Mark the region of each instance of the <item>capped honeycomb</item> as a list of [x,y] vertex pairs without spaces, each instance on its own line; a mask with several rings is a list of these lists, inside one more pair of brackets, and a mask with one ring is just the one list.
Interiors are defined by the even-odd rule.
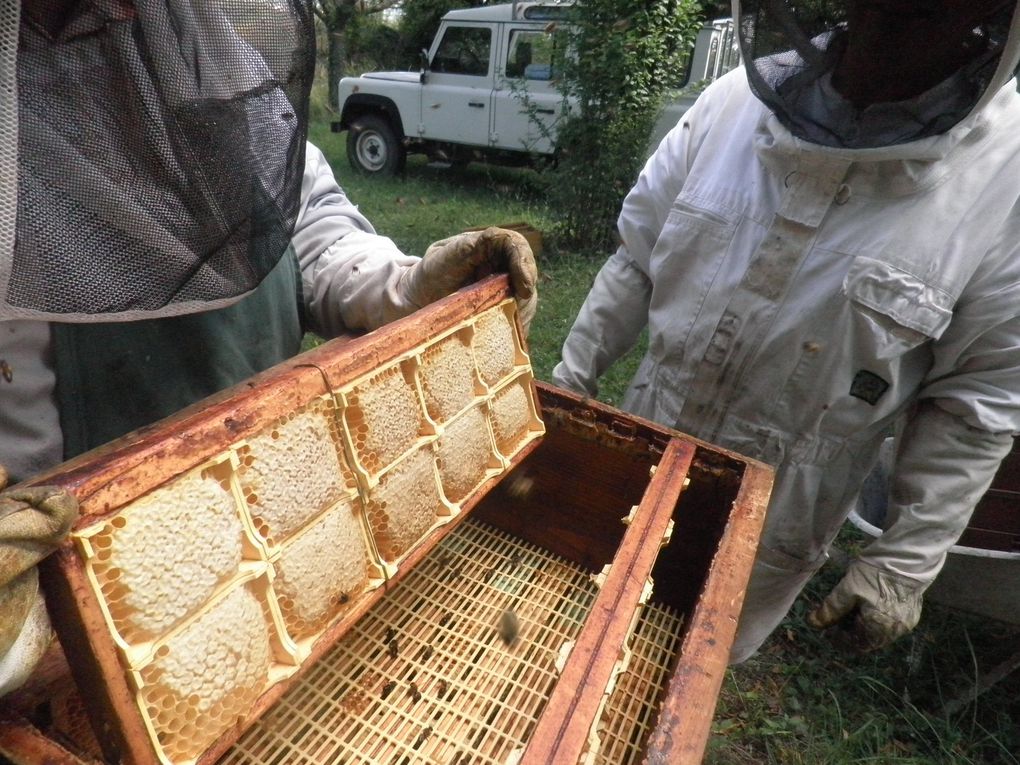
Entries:
[[399,558],[424,536],[446,510],[439,492],[432,451],[426,448],[413,453],[382,476],[378,485],[370,492],[367,507],[368,520],[379,554],[389,562]]
[[279,420],[271,427],[249,439],[239,450],[240,466],[238,478],[257,531],[271,545],[290,535],[325,508],[356,489],[356,478],[342,456],[342,446],[335,429],[336,421],[331,402],[316,400],[307,407]]
[[487,475],[491,468],[501,466],[494,452],[484,409],[476,407],[465,412],[463,416],[448,425],[438,441],[437,460],[444,494],[449,501],[458,503],[467,497]]
[[475,356],[480,374],[485,383],[491,386],[503,379],[513,371],[517,358],[517,348],[516,333],[509,314],[500,306],[480,314],[475,322],[473,342]]
[[420,377],[427,410],[430,417],[437,422],[446,422],[469,405],[477,394],[474,357],[470,345],[470,332],[462,331],[451,335],[428,348],[421,355]]
[[513,454],[528,435],[533,421],[530,386],[530,378],[523,377],[505,386],[495,394],[491,400],[491,418],[493,434],[498,451],[505,456]]
[[141,684],[139,696],[165,758],[171,762],[193,759],[208,747],[224,730],[248,714],[253,701],[265,690],[273,657],[268,626],[263,605],[250,584],[236,588],[168,639],[157,649],[154,660],[139,671]]
[[422,432],[423,414],[413,377],[407,365],[397,364],[384,369],[353,388],[347,395],[347,406],[344,413],[356,455],[364,469],[371,473],[379,471],[413,446]]
[[188,473],[128,505],[97,529],[88,531],[89,541],[94,552],[90,562],[92,571],[117,632],[130,644],[146,641],[164,633],[192,613],[213,594],[216,588],[237,572],[243,553],[243,528],[233,495],[227,487],[229,464]]
[[284,548],[280,557],[275,563],[276,577],[273,584],[288,633],[295,638],[302,638],[322,629],[328,621],[366,589],[369,573],[369,554],[362,526],[355,507],[356,498],[341,502],[303,530]]

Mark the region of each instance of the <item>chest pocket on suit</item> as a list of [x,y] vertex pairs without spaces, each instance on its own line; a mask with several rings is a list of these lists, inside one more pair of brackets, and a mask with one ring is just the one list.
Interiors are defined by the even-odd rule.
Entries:
[[667,216],[665,223],[651,254],[650,270],[653,274],[672,273],[702,261],[706,256],[721,256],[727,250],[736,230],[738,216],[728,210],[715,208],[701,201],[680,196],[674,202]]
[[855,328],[870,342],[878,359],[888,360],[899,356],[929,340],[939,338],[951,320],[955,299],[949,293],[890,263],[859,255],[853,262],[843,282],[843,290],[850,303]]
[[693,328],[702,307],[725,262],[736,232],[739,216],[731,210],[682,193],[674,202],[650,257],[649,272],[655,286],[649,317],[651,330],[649,352],[658,365],[656,398],[662,422],[674,422],[682,405],[682,392],[688,387],[690,370],[685,369],[683,363]]

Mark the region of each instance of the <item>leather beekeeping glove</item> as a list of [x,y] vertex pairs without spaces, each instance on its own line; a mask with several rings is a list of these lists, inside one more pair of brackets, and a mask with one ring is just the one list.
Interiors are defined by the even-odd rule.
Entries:
[[0,696],[15,689],[25,681],[45,651],[51,639],[51,631],[39,587],[36,563],[55,549],[68,533],[77,514],[77,502],[70,494],[52,487],[12,488],[0,493]]
[[863,549],[842,580],[809,617],[809,623],[820,628],[828,627],[853,614],[852,632],[860,649],[876,650],[912,630],[920,617],[923,593],[939,573],[949,551],[966,528],[974,508],[989,487],[1003,457],[1008,454],[1013,443],[1011,432],[994,432],[971,426],[964,416],[957,415],[933,401],[921,401],[910,414],[898,438],[882,534]]
[[464,286],[496,272],[508,272],[517,303],[520,321],[525,335],[537,309],[537,266],[531,249],[525,237],[516,231],[491,227],[479,232],[467,232],[433,243],[419,262],[405,272],[401,279],[400,288],[407,300],[419,308],[444,297]]
[[913,630],[920,617],[925,584],[875,567],[860,561],[853,561],[843,578],[817,608],[808,614],[807,621],[813,627],[822,629],[834,626],[852,614],[854,621],[849,625],[854,647],[862,651],[873,651],[884,647]]

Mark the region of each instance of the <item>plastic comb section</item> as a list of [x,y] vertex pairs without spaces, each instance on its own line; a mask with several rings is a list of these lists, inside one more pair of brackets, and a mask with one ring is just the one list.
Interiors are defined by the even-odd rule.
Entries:
[[273,586],[287,632],[297,642],[321,632],[329,622],[346,611],[350,604],[371,587],[371,578],[381,579],[382,572],[370,552],[359,498],[353,497],[338,503],[287,542],[274,562],[275,576]]
[[[385,763],[470,763],[474,765],[506,765],[526,742],[558,679],[556,660],[563,646],[577,639],[597,593],[586,572],[565,560],[468,519],[417,565],[399,587],[393,589],[260,720],[220,759],[220,765],[263,763],[335,763],[374,765]],[[521,628],[517,640],[508,646],[495,628],[506,608],[515,611]]]
[[657,719],[659,708],[659,695],[668,680],[672,660],[680,646],[682,617],[676,612],[655,602],[642,606],[630,644],[630,662],[617,678],[595,727],[600,745],[597,751],[589,753],[584,761],[596,765],[630,765],[643,761],[643,744]]
[[444,494],[450,502],[459,503],[470,496],[482,481],[501,472],[503,464],[495,450],[487,418],[487,409],[484,405],[471,408],[446,426],[437,443],[437,462]]
[[421,354],[419,372],[427,412],[431,419],[439,424],[446,423],[467,407],[479,396],[484,395],[486,391],[477,375],[471,346],[472,328],[466,327],[428,346]]
[[101,523],[74,534],[85,559],[87,573],[121,649],[132,663],[148,653],[151,641],[179,624],[239,573],[243,558],[257,557],[259,552],[245,526],[231,482],[233,461],[228,455],[192,470],[131,503]]
[[254,701],[271,684],[297,669],[292,666],[280,667],[277,662],[293,658],[282,645],[267,598],[268,578],[264,575],[240,584],[222,596],[161,642],[149,663],[132,672],[139,705],[162,762],[175,764],[191,762],[214,742],[217,737],[248,714]]
[[331,395],[312,401],[236,447],[240,464],[238,472],[239,483],[256,530],[271,551],[277,544],[331,505],[357,491],[356,476],[344,457],[339,424]]
[[490,399],[490,414],[492,430],[497,450],[503,457],[510,458],[515,454],[528,442],[544,433],[546,429],[537,412],[531,374],[520,375],[501,386]]
[[415,376],[415,361],[406,359],[382,369],[352,386],[343,395],[345,406],[343,415],[356,459],[365,473],[375,475],[416,445],[422,437],[434,435],[434,427],[426,420]]
[[472,344],[479,374],[486,385],[495,386],[511,374],[518,366],[528,364],[529,361],[521,346],[513,319],[516,309],[515,304],[511,299],[479,314],[475,320]]
[[366,507],[367,517],[377,551],[386,563],[394,563],[406,554],[436,525],[452,515],[453,510],[445,501],[440,492],[434,453],[431,445],[427,444],[410,454],[390,468],[369,491]]

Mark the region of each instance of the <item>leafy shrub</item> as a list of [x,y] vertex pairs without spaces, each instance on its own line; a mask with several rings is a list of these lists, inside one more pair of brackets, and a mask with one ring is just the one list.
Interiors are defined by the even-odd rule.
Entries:
[[664,94],[685,80],[688,56],[697,31],[700,7],[696,0],[588,0],[577,6],[576,21],[558,31],[567,43],[557,47],[566,52],[557,63],[559,88],[573,105],[572,112],[560,121],[558,142],[559,154],[554,181],[550,186],[550,201],[560,216],[559,235],[567,246],[602,252],[612,244],[614,223],[623,199],[636,177],[645,156],[648,138],[660,109]]

